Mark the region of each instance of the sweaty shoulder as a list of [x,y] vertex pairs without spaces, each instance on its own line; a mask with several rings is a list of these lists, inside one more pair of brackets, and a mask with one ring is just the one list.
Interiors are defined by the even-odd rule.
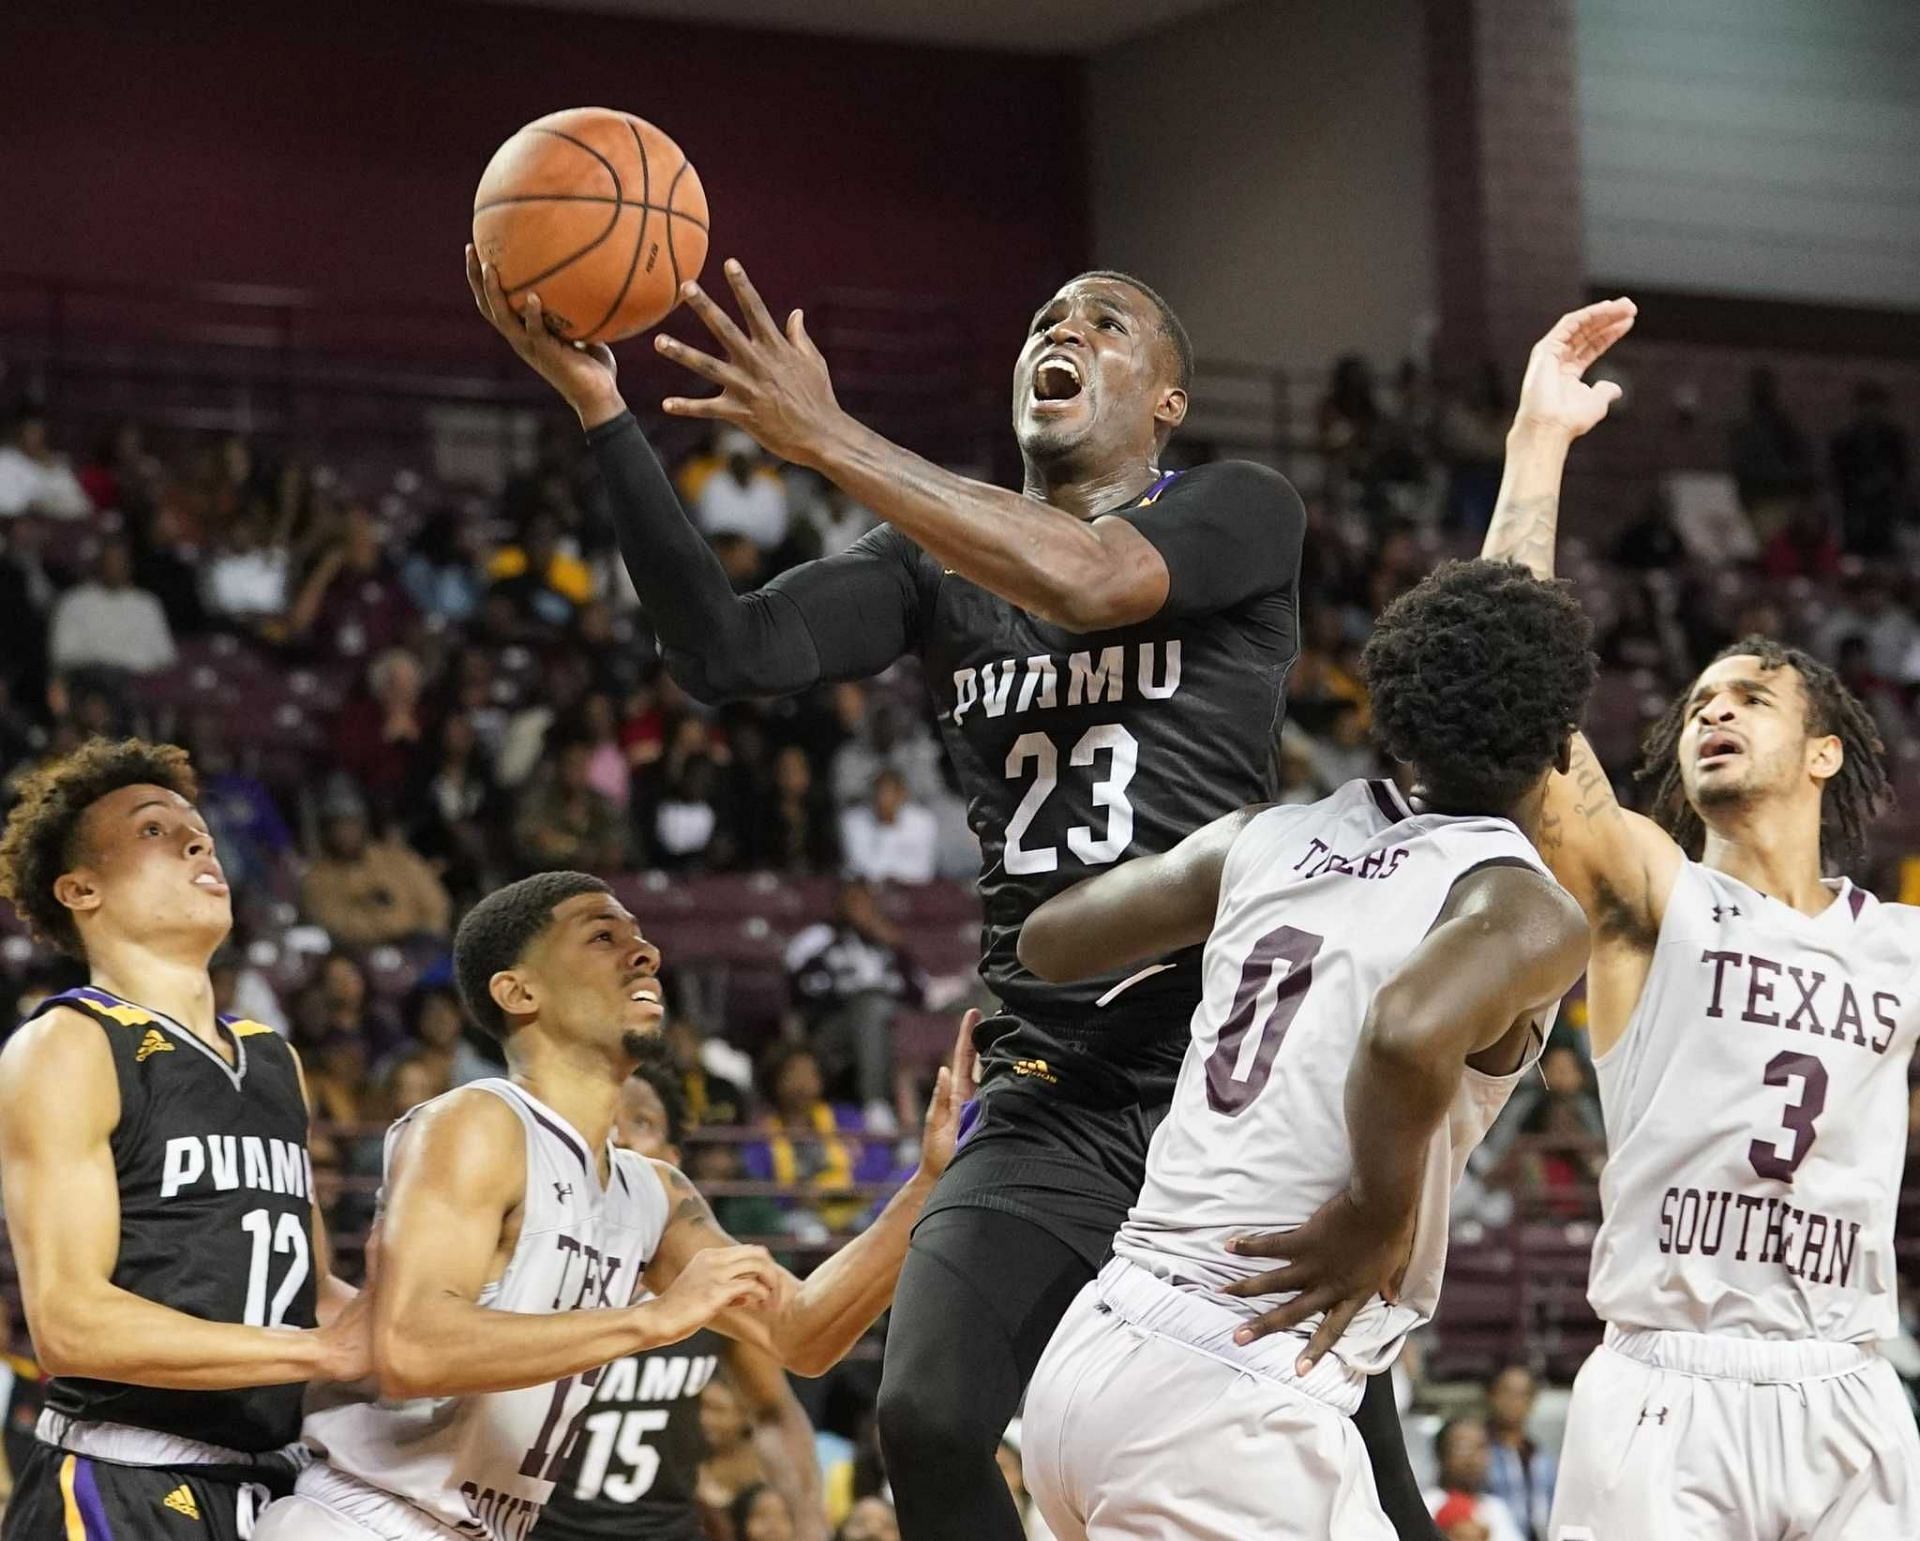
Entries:
[[1296,585],[1306,522],[1304,506],[1295,488],[1280,473],[1254,462],[1231,460],[1204,465],[1177,475],[1153,500],[1115,513],[1133,524],[1157,548],[1169,571],[1169,593],[1162,614],[1191,615],[1226,609],[1267,593],[1290,594]]
[[1586,963],[1589,939],[1588,922],[1577,900],[1546,871],[1517,857],[1496,857],[1469,869],[1454,884],[1445,907],[1445,914],[1482,918],[1491,929],[1508,933],[1522,950],[1549,965],[1557,961],[1573,971],[1568,984]]
[[[63,1117],[76,1117],[83,1107],[99,1112],[109,1129],[119,1116],[119,1091],[112,1050],[99,1023],[82,1010],[65,1005],[52,1007],[19,1027],[0,1049],[0,1107],[13,1105],[58,1107]],[[58,1087],[58,1097],[48,1095],[52,1087]]]
[[403,1161],[436,1186],[450,1185],[464,1194],[479,1191],[516,1199],[525,1184],[526,1163],[522,1120],[501,1096],[480,1086],[460,1087],[414,1109],[395,1127],[393,1157],[396,1165]]

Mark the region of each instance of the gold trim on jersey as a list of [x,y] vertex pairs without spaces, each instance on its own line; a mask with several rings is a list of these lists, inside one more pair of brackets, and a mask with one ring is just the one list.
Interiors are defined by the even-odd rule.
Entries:
[[249,1019],[236,1019],[227,1024],[235,1039],[267,1034],[272,1035],[277,1031],[269,1025]]
[[142,1008],[128,1003],[108,1004],[90,1000],[84,1003],[85,1007],[122,1025],[129,1026],[149,1025],[157,1021],[153,1014]]
[[86,1526],[74,1494],[74,1479],[78,1456],[68,1454],[60,1467],[59,1484],[63,1505],[66,1541],[87,1541]]

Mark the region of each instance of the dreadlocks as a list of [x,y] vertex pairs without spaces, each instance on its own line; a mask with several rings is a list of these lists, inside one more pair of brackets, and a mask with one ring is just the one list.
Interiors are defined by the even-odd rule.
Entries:
[[[1799,675],[1807,704],[1805,730],[1809,737],[1832,735],[1841,739],[1843,766],[1824,786],[1821,803],[1821,855],[1824,868],[1835,873],[1858,864],[1865,854],[1866,830],[1887,797],[1889,784],[1883,743],[1871,714],[1829,667],[1804,651],[1752,634],[1724,648],[1711,663],[1735,656],[1757,657],[1766,673],[1788,666]],[[1681,775],[1679,745],[1689,714],[1689,692],[1682,691],[1646,735],[1636,780],[1653,785],[1652,816],[1693,860],[1700,858],[1704,845],[1704,823],[1687,799]]]

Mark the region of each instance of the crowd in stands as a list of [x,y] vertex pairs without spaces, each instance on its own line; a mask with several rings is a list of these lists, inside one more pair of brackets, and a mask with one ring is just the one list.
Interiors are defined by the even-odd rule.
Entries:
[[[898,1014],[958,1007],[971,988],[958,969],[933,970],[888,896],[972,879],[978,855],[912,666],[785,700],[710,709],[686,697],[663,666],[625,576],[579,435],[555,424],[529,463],[492,493],[314,462],[239,438],[154,441],[130,422],[88,445],[22,404],[0,445],[0,796],[32,765],[97,733],[159,733],[189,746],[236,899],[236,938],[215,973],[223,1008],[288,1032],[304,1052],[343,1234],[365,1225],[383,1121],[428,1096],[498,1069],[488,1043],[465,1029],[445,956],[457,917],[491,887],[533,870],[569,866],[690,886],[740,872],[811,887],[814,908],[780,927],[788,991],[776,1029],[746,1034],[706,992],[676,986],[668,1036],[698,1127],[686,1158],[729,1228],[813,1255],[857,1224],[909,1153],[924,1069],[898,1052]],[[1739,422],[1691,427],[1719,448],[1676,465],[1604,542],[1569,533],[1563,565],[1595,612],[1604,671],[1590,730],[1629,802],[1632,746],[1648,717],[1714,650],[1750,630],[1777,632],[1829,659],[1872,707],[1910,787],[1920,738],[1920,623],[1914,618],[1920,532],[1907,436],[1878,386],[1862,384],[1850,418],[1814,431],[1760,370]],[[1307,801],[1379,766],[1357,660],[1374,615],[1447,553],[1470,554],[1493,509],[1510,401],[1491,368],[1448,387],[1408,364],[1383,386],[1353,357],[1337,365],[1316,415],[1298,659],[1281,755],[1286,799]],[[678,467],[681,498],[738,588],[854,542],[874,520],[837,490],[725,430]],[[1589,1220],[1602,1131],[1578,1036],[1558,1047],[1478,1158],[1461,1211],[1467,1224],[1499,1225],[1518,1202]],[[1542,1536],[1552,1462],[1528,1443],[1532,1370],[1504,1368],[1479,1414],[1452,1419],[1438,1439],[1434,1502],[1453,1541]],[[756,1508],[774,1505],[715,1409],[713,1499],[744,1539],[781,1533]],[[16,1017],[73,973],[15,932],[0,947],[0,979]],[[892,1534],[855,1500],[879,1491],[876,1454],[857,1414],[846,1422],[848,1536]],[[1920,902],[1920,861],[1908,827],[1895,822],[1868,882],[1889,896]]]

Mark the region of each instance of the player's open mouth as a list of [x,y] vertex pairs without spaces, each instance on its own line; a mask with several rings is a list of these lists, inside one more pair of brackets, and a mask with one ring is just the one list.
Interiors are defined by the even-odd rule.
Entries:
[[192,881],[195,886],[199,886],[210,892],[223,896],[229,893],[229,887],[220,873],[216,871],[202,871],[194,876]]
[[1083,392],[1084,384],[1079,365],[1070,357],[1060,352],[1043,356],[1036,364],[1033,372],[1031,389],[1034,400],[1040,403],[1057,403],[1073,400]]
[[637,1003],[642,1002],[658,1006],[663,1003],[657,986],[650,983],[634,989],[630,994],[630,1001]]
[[1742,752],[1742,744],[1733,734],[1722,732],[1717,732],[1708,735],[1701,741],[1697,755],[1697,766],[1701,769],[1730,762]]

